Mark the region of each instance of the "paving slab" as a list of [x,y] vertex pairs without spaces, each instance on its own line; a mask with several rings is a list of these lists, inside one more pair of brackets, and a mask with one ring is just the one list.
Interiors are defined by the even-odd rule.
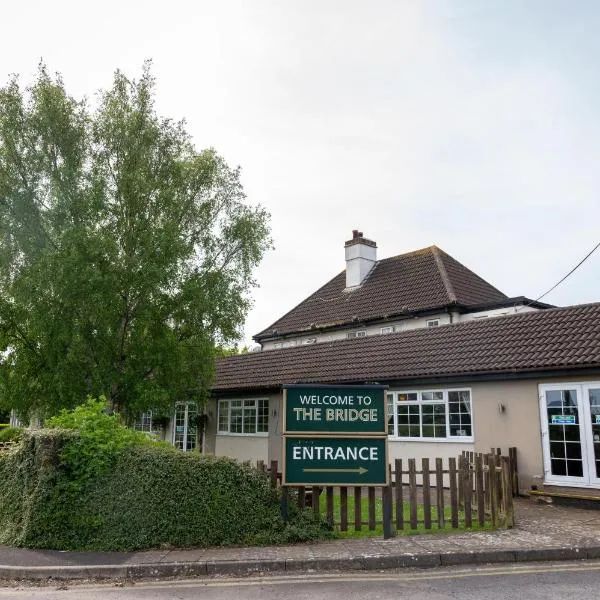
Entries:
[[51,550],[34,550],[0,546],[0,579],[65,579],[114,578],[123,579],[234,575],[253,573],[360,570],[408,567],[428,567],[501,562],[518,562],[548,560],[575,560],[600,558],[600,511],[536,503],[520,498],[516,503],[517,526],[509,530],[426,534],[396,537],[388,540],[381,538],[340,539],[317,543],[264,547],[230,547],[159,550],[129,553],[104,552],[62,552]]

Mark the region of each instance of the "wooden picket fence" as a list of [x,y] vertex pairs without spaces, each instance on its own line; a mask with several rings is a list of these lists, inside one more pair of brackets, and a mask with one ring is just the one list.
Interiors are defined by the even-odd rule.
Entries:
[[[371,532],[384,523],[377,519],[377,504],[387,495],[391,502],[393,522],[397,530],[438,529],[482,527],[509,528],[515,525],[513,498],[518,492],[518,477],[516,455],[516,448],[509,448],[509,456],[503,456],[498,448],[487,454],[463,452],[458,458],[450,457],[445,466],[442,458],[433,459],[423,458],[419,470],[415,459],[397,459],[390,467],[390,485],[382,487],[281,487],[282,509],[286,518],[288,503],[292,499],[302,508],[311,507],[316,512],[323,514],[330,526],[346,532],[351,524],[359,532],[365,524]],[[256,467],[269,475],[273,487],[280,488],[281,478],[277,461],[272,461],[269,468],[260,460]],[[354,498],[354,514],[350,518],[348,498],[351,493]],[[367,503],[367,521],[363,521],[363,502]],[[339,510],[334,510],[335,494],[339,495]]]

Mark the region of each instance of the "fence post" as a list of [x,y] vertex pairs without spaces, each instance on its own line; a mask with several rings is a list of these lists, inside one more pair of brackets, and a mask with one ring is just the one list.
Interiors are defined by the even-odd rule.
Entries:
[[362,514],[361,487],[357,485],[354,489],[354,504],[355,502],[354,511],[354,525],[355,531],[361,531],[362,527]]
[[392,524],[392,484],[390,478],[390,484],[382,488],[383,517],[383,529],[384,539],[389,539],[394,536]]
[[348,488],[345,486],[340,488],[340,531],[348,531]]
[[375,487],[368,487],[368,525],[369,531],[373,531],[376,527],[376,520],[375,507],[376,509],[375,500]]
[[510,458],[502,457],[502,472],[504,483],[505,492],[504,501],[505,525],[507,528],[511,528],[515,526],[514,507],[514,496],[512,488],[512,474],[510,462]]
[[464,458],[466,451],[462,451],[460,457],[459,455],[457,463],[458,473],[458,479],[457,483],[458,495],[458,506],[459,510],[462,510],[464,506],[464,502],[463,498],[464,492],[461,475],[461,469],[462,461]]
[[468,455],[461,457],[460,465],[460,485],[463,490],[463,496],[465,520],[465,527],[469,528],[472,527],[472,513],[471,509],[472,491],[469,487],[471,483],[469,459],[468,461]]
[[395,490],[396,512],[396,528],[399,530],[404,530],[404,524],[403,487],[402,459],[395,459]]
[[494,528],[498,526],[498,492],[496,464],[496,458],[495,454],[490,454],[489,459],[490,489],[489,487],[490,499],[490,503],[491,523]]
[[425,529],[431,529],[431,504],[430,483],[430,479],[429,458],[424,457],[422,460],[422,485],[423,501],[424,523]]
[[518,472],[517,451],[517,447],[509,447],[509,453],[510,465],[512,480],[512,487],[513,497],[518,496],[519,492]]
[[409,481],[409,491],[410,513],[410,525],[412,529],[416,529],[418,525],[417,512],[417,499],[416,476],[416,467],[415,458],[408,459]]
[[450,491],[451,513],[451,524],[452,528],[458,528],[458,506],[457,483],[456,457],[449,457],[449,479]]
[[478,523],[480,527],[484,527],[485,523],[485,500],[483,484],[484,484],[484,477],[482,460],[482,456],[479,452],[475,458],[475,471],[476,493],[476,501],[478,517]]
[[280,500],[280,506],[282,518],[284,522],[287,522],[289,518],[289,488],[286,486],[284,486],[281,491]]
[[321,487],[312,486],[312,493],[311,502],[313,511],[315,515],[320,514],[320,497]]
[[437,514],[438,528],[442,530],[445,526],[444,503],[443,472],[443,462],[442,458],[436,458],[436,485],[437,507]]
[[306,505],[306,491],[304,486],[299,486],[298,489],[298,509],[299,511],[303,511],[305,509]]
[[273,488],[277,488],[278,474],[278,461],[276,460],[271,460],[270,476],[271,485]]
[[327,523],[332,529],[334,525],[334,488],[330,486],[326,488],[326,501]]

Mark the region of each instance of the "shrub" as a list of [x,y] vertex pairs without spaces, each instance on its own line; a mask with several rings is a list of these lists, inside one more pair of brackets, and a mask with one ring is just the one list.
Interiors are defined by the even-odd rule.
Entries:
[[117,452],[128,447],[164,444],[153,439],[143,433],[124,426],[118,414],[108,414],[108,402],[102,397],[98,400],[90,398],[83,404],[70,411],[64,410],[57,416],[48,420],[46,424],[47,428],[71,430],[76,431],[80,434],[62,449],[61,458],[72,471],[74,485],[79,488],[87,482],[103,474],[114,467]]
[[7,427],[3,428],[0,428],[0,443],[7,442],[18,441],[22,435],[23,429],[16,427]]
[[179,453],[170,446],[149,440],[144,434],[124,429],[116,416],[106,415],[104,402],[90,400],[84,406],[49,421],[51,425],[69,426],[78,430],[50,429],[24,432],[20,445],[12,452],[0,453],[0,544],[66,550],[83,550],[124,551],[164,546],[173,547],[207,546],[250,543],[263,544],[317,539],[331,535],[320,521],[308,512],[294,515],[287,525],[281,520],[278,496],[265,474],[228,458]]

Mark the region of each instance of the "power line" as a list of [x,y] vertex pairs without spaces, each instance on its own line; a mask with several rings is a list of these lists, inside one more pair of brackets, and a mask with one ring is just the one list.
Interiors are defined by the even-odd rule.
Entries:
[[600,246],[600,242],[598,242],[594,248],[574,267],[561,279],[553,286],[543,294],[532,302],[536,302],[551,292],[563,282],[583,264]]

